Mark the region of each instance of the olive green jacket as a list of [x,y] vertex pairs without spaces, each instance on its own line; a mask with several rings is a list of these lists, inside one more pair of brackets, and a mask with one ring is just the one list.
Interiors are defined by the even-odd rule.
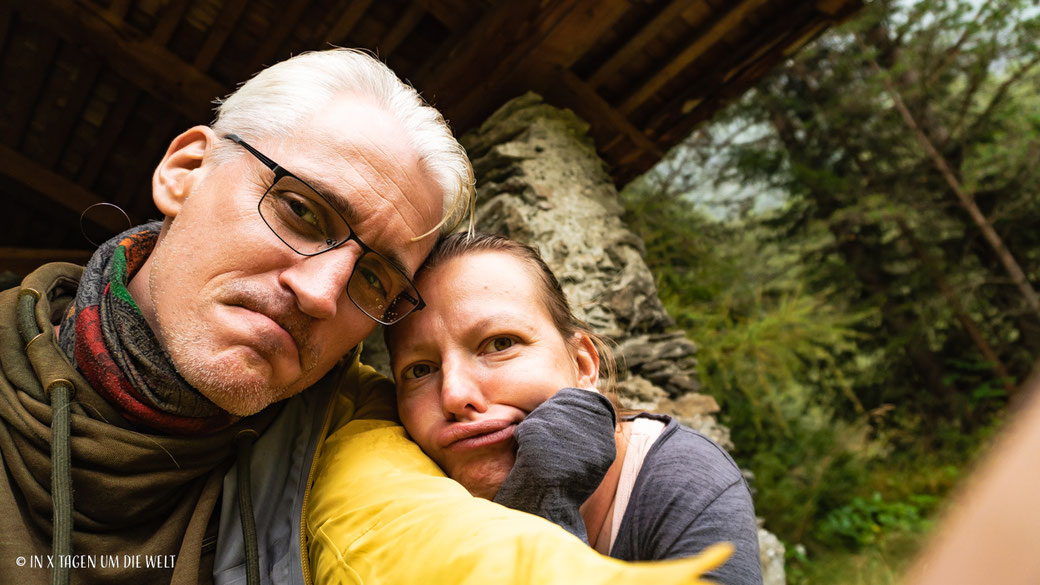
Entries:
[[[132,428],[88,383],[58,348],[54,326],[73,299],[83,268],[61,263],[44,266],[27,277],[21,286],[0,293],[0,450],[4,471],[0,476],[0,583],[50,583],[50,563],[70,563],[72,583],[209,583],[212,579],[212,555],[217,527],[211,520],[221,492],[223,476],[232,462],[235,436],[245,427],[262,431],[277,411],[275,407],[210,436],[187,438],[148,434]],[[73,504],[72,557],[52,559],[51,409],[46,390],[55,380],[68,380],[74,388],[71,408],[71,445]],[[27,288],[39,295],[33,315],[41,333],[26,344],[17,327],[18,297]]]

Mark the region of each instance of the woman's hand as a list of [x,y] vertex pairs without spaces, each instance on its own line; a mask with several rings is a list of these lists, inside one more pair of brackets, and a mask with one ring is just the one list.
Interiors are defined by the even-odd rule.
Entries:
[[495,497],[494,501],[512,508],[538,515],[560,525],[587,543],[587,533],[579,509],[598,487],[616,457],[615,434],[616,415],[608,399],[596,392],[566,387],[533,410],[517,427],[515,437],[518,444],[516,463]]

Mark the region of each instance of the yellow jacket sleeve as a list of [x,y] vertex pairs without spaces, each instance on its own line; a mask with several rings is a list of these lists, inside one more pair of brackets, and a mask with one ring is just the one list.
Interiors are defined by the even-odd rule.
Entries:
[[[377,388],[357,388],[354,397],[342,397],[330,435],[321,449],[306,514],[312,582],[320,585],[345,583],[377,585],[450,584],[471,585],[537,583],[553,584],[678,583],[700,583],[697,577],[723,563],[731,550],[722,544],[692,558],[651,563],[627,563],[602,556],[551,522],[471,496],[462,486],[444,476],[443,472],[407,436],[402,426],[389,420],[350,418],[365,411],[384,415],[390,389],[371,377],[365,381]],[[367,401],[374,399],[384,407],[370,408]],[[355,413],[352,398],[360,400]]]

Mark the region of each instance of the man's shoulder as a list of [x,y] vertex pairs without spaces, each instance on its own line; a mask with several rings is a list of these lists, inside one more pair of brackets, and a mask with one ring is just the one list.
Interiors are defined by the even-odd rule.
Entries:
[[62,262],[46,263],[32,271],[19,282],[4,290],[0,290],[0,299],[4,300],[17,298],[22,290],[33,290],[39,293],[41,299],[52,298],[55,287],[67,287],[73,295],[85,268],[76,264]]
[[52,262],[40,266],[27,275],[20,285],[24,288],[33,288],[37,284],[51,284],[59,280],[66,279],[70,279],[74,282],[78,282],[85,270],[85,266],[67,262]]

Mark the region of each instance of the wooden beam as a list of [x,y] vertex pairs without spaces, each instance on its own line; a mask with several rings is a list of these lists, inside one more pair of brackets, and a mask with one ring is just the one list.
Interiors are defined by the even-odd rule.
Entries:
[[487,97],[504,90],[500,80],[515,68],[522,56],[530,53],[543,39],[546,27],[551,26],[550,13],[555,16],[572,8],[577,0],[563,0],[547,10],[543,8],[540,0],[513,0],[501,2],[491,9],[464,35],[455,42],[445,44],[422,65],[410,78],[426,99],[434,103],[457,130],[462,131],[480,122],[490,108],[496,107],[501,102],[472,111],[464,103],[464,97],[474,89]]
[[202,47],[196,55],[193,65],[196,69],[202,72],[208,71],[230,34],[234,29],[246,5],[246,0],[228,0],[223,6]]
[[[691,90],[674,95],[663,105],[655,109],[657,113],[641,125],[649,132],[660,131],[652,140],[663,148],[669,148],[685,138],[694,128],[756,83],[765,73],[774,68],[796,50],[835,22],[835,16],[814,11],[812,5],[802,4],[778,17],[766,19],[764,26],[752,33],[757,38],[766,42],[760,46],[748,45],[741,50],[726,55],[725,63],[717,62],[708,73],[712,77],[689,83]],[[615,165],[611,172],[618,184],[622,184],[650,168],[657,160],[638,156],[633,152],[608,156]],[[846,18],[862,5],[854,0],[845,4],[836,18]],[[709,93],[695,90],[696,86],[715,88]],[[771,47],[767,52],[761,47]]]
[[[34,190],[76,214],[80,214],[91,205],[105,202],[100,197],[76,183],[45,168],[8,147],[0,145],[0,174],[5,176]],[[125,222],[119,221],[114,217],[110,217],[106,215],[98,222],[104,227],[118,233],[126,228]]]
[[817,9],[833,17],[838,15],[849,8],[849,5],[855,4],[856,2],[848,0],[817,0],[816,5]]
[[257,52],[247,68],[247,72],[252,73],[272,64],[277,58],[285,40],[298,23],[303,12],[310,0],[291,0],[283,11],[271,25],[271,28],[264,37]]
[[711,26],[701,34],[697,35],[693,41],[648,80],[637,85],[637,89],[624,100],[618,108],[621,113],[628,115],[648,99],[653,96],[684,69],[713,46],[728,33],[745,20],[750,13],[764,4],[766,0],[741,0],[713,22]]
[[188,0],[173,0],[164,4],[161,14],[161,17],[151,34],[151,41],[158,46],[163,47],[169,42],[177,28],[186,9],[188,4]]
[[661,159],[665,153],[639,129],[615,109],[590,86],[569,70],[557,67],[551,83],[552,87],[547,86],[543,91],[547,98],[551,95],[567,103],[560,104],[571,108],[594,126],[605,126],[614,130],[617,134],[625,137],[639,149]]
[[534,63],[543,63],[569,68],[597,43],[605,32],[614,26],[630,8],[630,2],[626,0],[585,0],[575,4],[571,10],[563,14],[546,35],[526,61]]
[[[534,32],[531,25],[539,9],[539,0],[515,0],[508,2],[501,2],[482,16],[480,20],[461,37],[443,44],[412,76],[413,81],[427,92],[439,93],[463,81],[468,73],[476,71],[481,73],[493,69],[495,57],[499,60],[509,53],[508,48],[529,39]],[[510,28],[514,29],[513,34],[508,33]],[[524,45],[530,48],[530,43]]]
[[[5,131],[2,142],[14,146],[19,145],[39,103],[39,98],[51,70],[51,66],[58,50],[59,39],[52,34],[38,34],[36,38],[36,52],[34,61],[24,76],[20,76],[19,87],[12,104],[9,106],[14,113],[13,122]],[[42,28],[43,24],[37,20],[32,26]]]
[[88,158],[78,172],[77,180],[81,185],[92,186],[100,175],[109,156],[130,115],[137,103],[141,95],[141,91],[124,83],[118,89],[116,101],[112,103],[102,123],[98,138]]
[[451,33],[463,33],[480,17],[482,9],[487,9],[487,2],[474,2],[470,0],[416,0],[420,5],[446,27]]
[[357,0],[349,3],[349,5],[336,22],[328,31],[322,43],[324,45],[344,46],[344,42],[357,24],[364,15],[373,0]]
[[42,265],[53,262],[69,262],[81,265],[86,264],[93,252],[89,250],[67,249],[45,249],[0,247],[0,271],[9,270],[17,274],[26,275]]
[[440,107],[455,128],[463,131],[477,124],[505,99],[528,88],[519,87],[516,78],[518,72],[535,64],[540,67],[562,66],[567,67],[582,55],[604,29],[613,24],[623,11],[624,2],[596,0],[560,0],[548,3],[535,0],[512,0],[498,4],[490,10],[456,43],[446,46],[428,59],[422,68],[411,77],[426,97]]
[[689,7],[689,0],[671,0],[657,15],[640,29],[638,33],[627,42],[613,55],[606,61],[588,78],[587,82],[593,89],[597,88],[625,64],[642,51],[646,44],[657,37],[666,27],[673,24],[678,17]]
[[830,22],[822,21],[810,27],[797,39],[790,43],[784,50],[784,56],[790,56],[802,48],[808,43],[820,35],[824,31],[834,24]]
[[69,2],[64,0],[34,0],[21,3],[21,10],[70,42],[89,47],[101,56],[111,68],[135,85],[144,89],[171,108],[196,123],[207,123],[212,119],[211,100],[227,93],[227,88],[182,60],[171,52],[144,37],[140,31],[129,27],[92,3]]
[[413,1],[409,5],[405,12],[377,45],[379,56],[383,61],[388,60],[390,56],[403,41],[415,28],[427,12],[420,2]]
[[3,51],[6,47],[6,41],[9,33],[12,17],[12,7],[6,2],[0,4],[0,51]]
[[[700,77],[685,84],[688,89],[675,94],[654,110],[657,112],[642,124],[649,132],[659,132],[655,139],[658,143],[670,145],[680,141],[701,121],[707,118],[725,103],[742,93],[763,75],[782,61],[789,54],[788,47],[802,39],[811,30],[820,31],[822,15],[809,6],[803,5],[791,11],[766,19],[761,27],[749,33],[758,43],[746,43],[713,62],[713,66]],[[708,92],[698,88],[711,88]]]
[[109,6],[109,10],[119,21],[124,21],[132,0],[112,0]]
[[107,194],[110,200],[129,212],[134,217],[142,217],[137,212],[141,210],[152,210],[151,180],[155,167],[162,158],[178,129],[176,119],[161,114],[162,106],[153,101],[149,103],[143,104],[139,115],[146,120],[151,120],[146,136],[140,142],[135,150],[139,154],[138,161],[124,171],[118,192]]
[[71,53],[70,60],[74,65],[75,77],[70,82],[69,90],[62,95],[60,108],[54,124],[45,135],[40,137],[43,144],[42,155],[34,157],[46,167],[53,168],[60,159],[69,137],[76,126],[102,66],[101,62],[92,55],[79,51],[73,51],[66,49],[65,53]]

